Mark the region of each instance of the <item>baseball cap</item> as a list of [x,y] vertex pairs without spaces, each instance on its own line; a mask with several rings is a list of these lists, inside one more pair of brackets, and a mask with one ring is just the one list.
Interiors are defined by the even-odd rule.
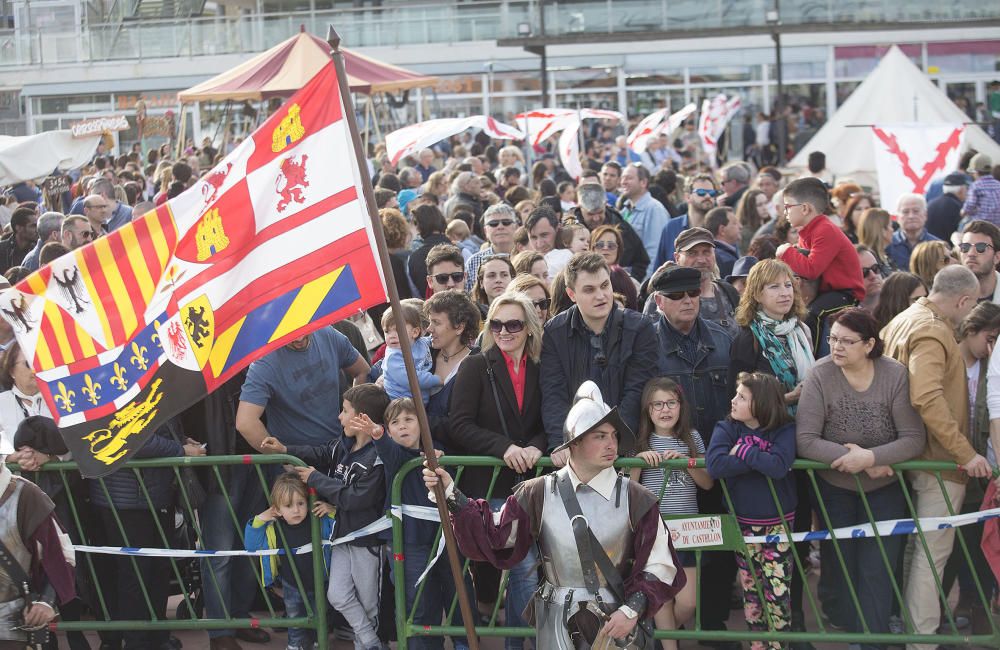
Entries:
[[715,248],[714,236],[707,229],[700,227],[692,227],[681,232],[677,237],[675,241],[675,251],[686,251],[699,244],[708,244]]
[[943,186],[962,186],[971,184],[971,179],[965,174],[961,172],[951,172],[943,180]]
[[990,172],[993,164],[992,160],[986,153],[978,153],[970,160],[970,169],[979,172]]

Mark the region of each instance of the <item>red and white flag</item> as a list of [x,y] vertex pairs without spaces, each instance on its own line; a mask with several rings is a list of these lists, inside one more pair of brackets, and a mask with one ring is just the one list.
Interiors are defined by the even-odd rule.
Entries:
[[662,109],[651,114],[644,118],[627,137],[627,142],[630,149],[636,153],[640,154],[644,152],[651,137],[657,137],[663,134],[668,135],[678,128],[685,119],[695,112],[696,108],[695,103],[690,103],[680,110],[668,116],[668,109]]
[[484,131],[490,138],[504,140],[522,140],[526,135],[517,128],[498,121],[489,116],[478,115],[465,118],[451,118],[430,120],[407,126],[387,134],[385,140],[387,152],[393,165],[405,156],[412,155],[451,136],[472,128]]
[[698,127],[698,133],[701,138],[703,148],[710,160],[714,161],[719,141],[728,123],[741,108],[741,100],[739,96],[728,97],[721,93],[711,100],[705,99],[702,104],[701,114]]
[[536,146],[556,134],[561,133],[558,143],[558,149],[561,163],[571,177],[578,179],[582,174],[579,146],[579,133],[582,119],[601,119],[617,122],[626,120],[624,114],[612,110],[587,108],[576,110],[555,108],[557,109],[540,109],[515,116],[516,123],[524,130],[531,145]]
[[186,192],[90,244],[61,257],[0,294],[0,315],[12,325],[26,359],[35,370],[41,392],[81,472],[90,478],[106,475],[132,456],[161,425],[263,355],[325,325],[386,300],[386,293],[345,106],[332,61],[210,172]]
[[907,123],[908,124],[872,125],[872,137],[880,194],[880,203],[893,212],[900,196],[908,193],[925,194],[932,180],[957,169],[966,127],[960,123],[934,125]]

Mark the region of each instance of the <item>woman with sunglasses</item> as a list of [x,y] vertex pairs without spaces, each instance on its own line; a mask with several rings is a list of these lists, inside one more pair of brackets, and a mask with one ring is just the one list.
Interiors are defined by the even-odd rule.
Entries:
[[631,277],[618,263],[623,245],[623,240],[618,227],[607,225],[601,225],[592,232],[590,246],[592,250],[600,254],[607,262],[611,270],[611,280],[613,291],[625,297],[625,307],[634,310],[638,310],[638,289]]
[[550,308],[552,304],[548,287],[545,283],[535,276],[528,274],[518,274],[507,288],[507,293],[520,292],[526,294],[531,301],[537,315],[543,325],[548,320]]
[[[518,483],[534,475],[533,470],[547,444],[541,414],[541,393],[539,387],[539,367],[542,339],[542,325],[529,296],[519,292],[508,292],[494,300],[489,309],[482,339],[482,353],[471,357],[459,368],[451,401],[452,451],[459,454],[492,456],[503,459],[506,467],[499,470],[491,493],[489,489],[494,471],[487,467],[467,467],[459,480],[459,489],[470,497],[488,499],[497,512]],[[537,552],[533,547],[521,562],[510,570],[505,609],[509,626],[527,626],[520,616],[537,586]],[[523,647],[523,640],[509,637],[504,645],[508,650]]]

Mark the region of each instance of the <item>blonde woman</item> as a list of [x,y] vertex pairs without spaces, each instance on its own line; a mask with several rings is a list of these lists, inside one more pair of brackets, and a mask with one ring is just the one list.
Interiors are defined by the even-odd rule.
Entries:
[[893,232],[891,224],[891,217],[887,211],[879,208],[869,208],[862,213],[857,225],[857,235],[858,243],[871,251],[880,267],[882,276],[886,277],[894,270],[890,256],[885,252],[892,240]]
[[910,258],[910,272],[919,277],[927,287],[932,286],[934,277],[939,270],[951,264],[958,263],[953,251],[945,241],[927,241],[919,243],[915,246]]

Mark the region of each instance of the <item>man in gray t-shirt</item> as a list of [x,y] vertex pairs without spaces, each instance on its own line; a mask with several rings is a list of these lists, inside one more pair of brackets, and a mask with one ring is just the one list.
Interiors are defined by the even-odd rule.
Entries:
[[[338,417],[341,407],[339,400],[339,373],[341,369],[357,384],[364,382],[370,367],[354,348],[346,337],[331,327],[324,327],[311,334],[294,340],[251,364],[241,394],[236,419],[237,428],[250,445],[258,450],[264,437],[274,436],[287,445],[320,445],[342,436],[342,430]],[[265,412],[268,422],[266,428],[260,418]]]

